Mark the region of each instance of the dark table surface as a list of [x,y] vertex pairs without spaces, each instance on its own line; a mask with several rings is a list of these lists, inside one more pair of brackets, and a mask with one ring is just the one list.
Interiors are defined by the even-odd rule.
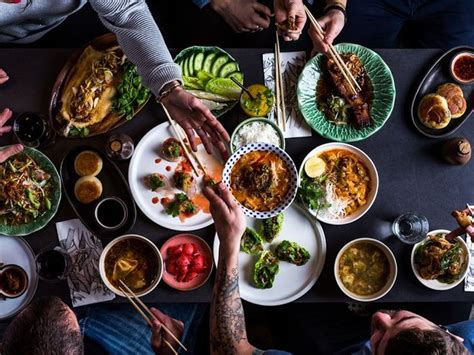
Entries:
[[[450,211],[464,206],[466,202],[474,202],[474,163],[461,167],[449,166],[441,160],[439,150],[443,141],[430,139],[419,134],[412,124],[409,109],[413,93],[426,70],[442,51],[433,49],[413,50],[386,49],[377,51],[391,68],[395,79],[397,94],[394,110],[386,125],[377,133],[364,141],[353,143],[371,157],[377,167],[380,179],[380,185],[377,199],[367,214],[354,223],[343,226],[323,225],[327,243],[327,255],[323,272],[314,287],[297,302],[339,302],[349,300],[338,288],[333,275],[333,267],[336,254],[345,243],[359,237],[372,237],[384,241],[395,254],[398,264],[398,278],[392,290],[381,300],[389,302],[415,302],[474,301],[474,294],[465,292],[462,284],[450,291],[438,292],[427,289],[418,282],[412,272],[410,264],[411,246],[402,244],[391,233],[391,223],[397,215],[409,211],[417,211],[428,218],[431,229],[445,228],[450,229],[455,228],[455,222],[450,215]],[[16,113],[31,111],[47,113],[52,88],[58,72],[72,51],[52,49],[0,49],[0,65],[9,73],[10,81],[0,87],[0,108],[9,107]],[[143,298],[147,302],[210,302],[213,282],[213,277],[205,286],[191,292],[177,292],[162,282],[154,292]],[[130,135],[136,144],[148,130],[165,120],[163,113],[151,99],[146,108],[130,122],[115,130]],[[25,237],[36,252],[42,248],[58,244],[54,222],[75,218],[73,211],[64,197],[57,215],[43,230]],[[228,49],[239,62],[248,83],[263,81],[261,55],[272,50],[244,49]],[[44,151],[58,167],[65,152],[78,145],[86,144],[102,149],[107,136],[99,136],[81,140],[58,139],[56,144]],[[146,236],[160,246],[177,232],[163,228],[155,224],[139,211],[137,221],[131,232]],[[328,142],[313,132],[313,137],[291,139],[287,140],[287,150],[298,167],[306,154],[316,146]],[[37,295],[57,295],[70,302],[66,283],[52,284],[40,282]],[[238,107],[220,119],[230,132],[244,116]],[[456,133],[473,141],[474,118],[470,118]],[[211,226],[194,232],[212,244],[215,229]],[[128,162],[119,162],[118,166],[127,177]],[[11,142],[11,136],[0,137],[0,146]],[[115,302],[126,302],[124,298],[117,298]]]

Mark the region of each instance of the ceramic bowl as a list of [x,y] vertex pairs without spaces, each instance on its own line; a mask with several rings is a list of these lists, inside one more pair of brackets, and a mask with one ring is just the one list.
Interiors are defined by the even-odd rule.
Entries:
[[[267,124],[271,126],[277,133],[280,139],[279,148],[285,150],[285,139],[283,133],[279,127],[272,121],[264,117],[254,117],[245,120],[238,125],[233,132],[231,138],[230,142],[231,152],[233,153],[240,148],[235,142],[236,137],[241,128],[251,123],[255,122],[259,122]],[[259,142],[262,143],[270,143],[268,142]],[[254,143],[260,143],[258,142],[251,142]]]

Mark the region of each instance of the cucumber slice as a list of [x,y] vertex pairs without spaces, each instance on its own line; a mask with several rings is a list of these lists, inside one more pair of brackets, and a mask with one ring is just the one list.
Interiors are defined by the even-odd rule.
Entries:
[[228,76],[229,74],[233,72],[238,71],[238,64],[235,62],[231,62],[226,64],[225,64],[220,71],[219,76],[223,78]]
[[185,76],[189,76],[188,66],[189,58],[185,58],[182,64],[182,75]]
[[224,65],[225,64],[229,61],[229,57],[227,55],[223,55],[218,57],[217,57],[212,66],[211,73],[212,71],[212,76],[213,74],[216,78],[218,76],[221,69]]
[[216,53],[214,52],[209,54],[205,57],[202,69],[206,72],[209,73],[211,73],[212,63],[213,65],[216,55]]
[[189,58],[188,67],[189,76],[194,76],[194,62],[195,54],[191,54]]
[[242,84],[244,83],[244,76],[242,72],[237,71],[237,72],[230,73],[227,77],[229,78],[233,77]]
[[196,73],[202,69],[204,58],[204,53],[200,52],[198,53],[197,53],[194,59],[194,69],[195,73]]
[[241,92],[241,88],[236,85],[231,79],[227,78],[216,78],[209,81],[206,86],[205,90],[209,92],[227,97],[231,99],[235,99],[235,100],[239,99]]

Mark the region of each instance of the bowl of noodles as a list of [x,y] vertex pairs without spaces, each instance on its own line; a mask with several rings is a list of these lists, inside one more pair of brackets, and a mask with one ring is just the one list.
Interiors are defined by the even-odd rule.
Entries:
[[299,170],[299,176],[300,180],[298,194],[300,200],[312,215],[322,222],[335,225],[341,225],[351,223],[362,217],[370,208],[376,199],[379,183],[377,170],[372,160],[361,150],[351,145],[343,143],[327,143],[312,150],[305,158]]
[[128,234],[116,238],[105,247],[101,255],[99,262],[99,269],[102,280],[109,289],[116,294],[123,297],[124,295],[121,290],[122,286],[120,281],[123,281],[136,296],[141,297],[153,291],[161,280],[163,271],[163,263],[161,255],[156,245],[148,239],[142,236],[134,234]]
[[227,161],[223,171],[223,182],[231,191],[233,195],[242,208],[245,214],[249,217],[260,219],[271,218],[284,211],[293,201],[297,193],[298,175],[294,162],[285,151],[274,145],[267,143],[252,143],[238,149]]

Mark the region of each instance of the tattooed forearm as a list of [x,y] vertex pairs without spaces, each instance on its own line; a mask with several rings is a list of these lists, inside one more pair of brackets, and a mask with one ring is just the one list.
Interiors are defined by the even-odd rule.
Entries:
[[219,262],[211,309],[211,350],[213,354],[237,354],[239,345],[248,345],[245,323],[244,312],[239,292],[237,264],[230,268],[226,265],[226,261],[222,258]]

